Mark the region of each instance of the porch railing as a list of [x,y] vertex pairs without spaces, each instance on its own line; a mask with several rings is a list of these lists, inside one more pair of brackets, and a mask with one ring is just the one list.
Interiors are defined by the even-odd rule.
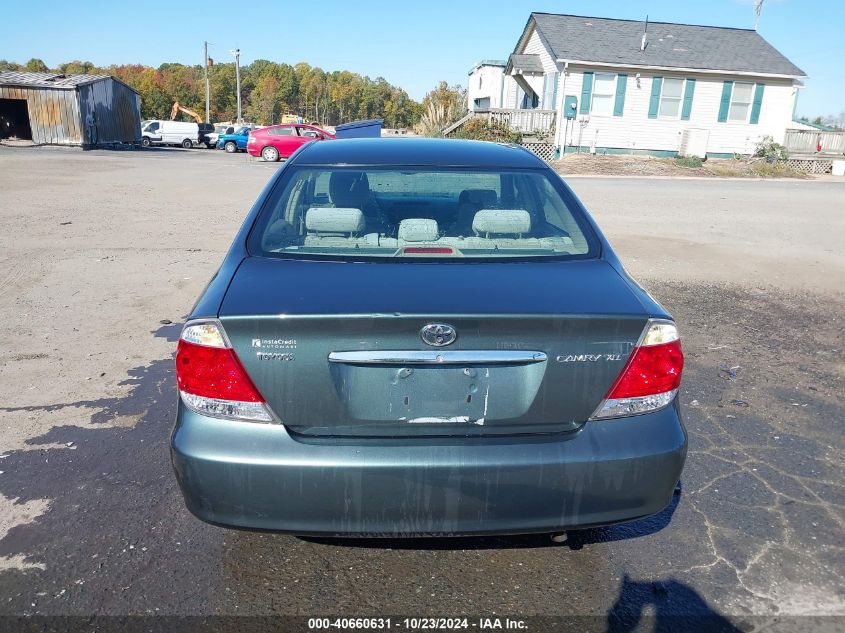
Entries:
[[790,129],[786,131],[784,146],[790,154],[835,156],[845,154],[845,132],[833,132]]
[[513,109],[491,108],[471,111],[464,117],[444,130],[444,135],[449,135],[469,120],[475,118],[483,118],[527,135],[537,132],[547,133],[554,129],[557,112],[553,110],[529,109]]

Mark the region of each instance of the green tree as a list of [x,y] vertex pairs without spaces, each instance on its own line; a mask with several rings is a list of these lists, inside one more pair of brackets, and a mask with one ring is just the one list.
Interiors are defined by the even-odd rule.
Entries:
[[[158,68],[162,76],[163,90],[168,96],[182,105],[192,109],[200,108],[204,110],[204,77],[201,66],[190,67],[180,64],[163,64]],[[202,90],[199,89],[202,84]]]
[[236,89],[235,62],[216,64],[209,70],[210,98],[210,108],[212,121],[231,121],[235,119],[237,110],[236,99]]
[[100,71],[91,61],[81,61],[75,60],[59,65],[58,68],[59,72],[67,75],[86,74],[96,74]]
[[49,72],[49,68],[41,59],[33,58],[26,62],[23,69],[29,72]]
[[446,81],[441,81],[435,89],[426,94],[422,102],[423,112],[418,127],[420,133],[429,136],[442,136],[443,130],[466,114],[466,92],[460,85],[450,86]]
[[279,82],[271,73],[260,78],[251,92],[249,103],[246,109],[247,118],[251,121],[261,125],[270,125],[280,122],[280,103],[278,98]]

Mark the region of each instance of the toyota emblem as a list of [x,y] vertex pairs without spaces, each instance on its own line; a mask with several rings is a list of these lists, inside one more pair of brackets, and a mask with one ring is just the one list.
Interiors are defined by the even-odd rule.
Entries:
[[420,334],[422,341],[430,346],[441,347],[452,344],[457,339],[457,334],[455,328],[446,324],[434,323],[426,325],[421,329]]

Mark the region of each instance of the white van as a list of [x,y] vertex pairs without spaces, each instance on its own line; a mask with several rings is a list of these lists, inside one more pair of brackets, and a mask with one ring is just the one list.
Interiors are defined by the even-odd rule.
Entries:
[[153,120],[148,122],[146,126],[142,128],[142,145],[146,147],[153,145],[178,145],[186,149],[191,148],[199,142],[199,128],[197,123],[162,120]]

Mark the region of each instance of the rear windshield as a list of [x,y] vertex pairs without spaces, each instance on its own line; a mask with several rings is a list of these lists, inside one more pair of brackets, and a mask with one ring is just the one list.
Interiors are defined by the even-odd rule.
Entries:
[[470,169],[393,168],[389,169],[319,166],[288,169],[270,195],[249,238],[249,250],[254,254],[285,257],[391,258],[454,257],[495,259],[537,257],[581,258],[595,256],[598,247],[575,198],[554,174],[545,170],[501,171]]

